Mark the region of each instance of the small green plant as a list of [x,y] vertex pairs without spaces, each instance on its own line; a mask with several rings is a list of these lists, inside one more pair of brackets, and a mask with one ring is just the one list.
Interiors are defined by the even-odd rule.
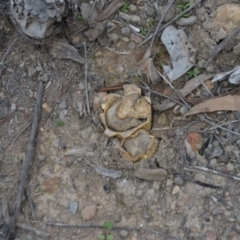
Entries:
[[[185,3],[187,4],[179,4],[178,3],[177,8],[181,10],[181,12],[182,12],[188,8],[190,7],[190,3]],[[186,13],[181,16],[184,18],[186,18],[190,16],[188,15],[190,14]]]
[[190,70],[187,72],[187,76],[192,77],[196,77],[200,72],[198,68],[192,68],[194,69]]
[[144,27],[140,27],[140,32],[143,36],[147,35],[148,30]]
[[86,19],[80,14],[79,15],[78,13],[77,18],[79,21],[84,21]]
[[111,229],[112,231],[113,225],[111,221],[105,221],[103,225],[103,227],[106,231],[105,232],[98,235],[98,240],[114,240],[114,237],[110,232]]
[[130,5],[128,3],[124,3],[121,9],[122,12],[127,13],[129,12]]
[[55,125],[58,127],[64,126],[64,122],[60,120],[58,121],[56,121]]

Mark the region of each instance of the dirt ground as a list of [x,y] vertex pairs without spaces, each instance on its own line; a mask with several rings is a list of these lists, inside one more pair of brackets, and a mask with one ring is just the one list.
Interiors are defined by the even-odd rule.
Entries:
[[[123,159],[114,146],[117,140],[104,135],[104,128],[99,118],[100,109],[96,111],[92,108],[95,89],[107,86],[118,86],[132,81],[141,86],[143,81],[150,89],[163,94],[172,94],[169,85],[162,80],[157,84],[152,84],[144,74],[139,77],[137,73],[139,61],[149,46],[150,41],[138,48],[136,36],[142,40],[155,30],[159,21],[161,10],[169,1],[129,1],[128,14],[137,15],[142,20],[137,24],[141,30],[135,37],[129,37],[134,32],[127,33],[125,24],[120,21],[118,15],[123,9],[118,11],[107,21],[116,25],[107,34],[112,41],[109,47],[102,46],[96,41],[90,42],[80,30],[86,25],[79,12],[74,13],[57,27],[53,37],[42,41],[34,40],[26,36],[11,23],[8,4],[1,3],[0,26],[0,204],[0,228],[5,222],[3,206],[6,201],[11,216],[23,161],[25,159],[39,80],[44,82],[43,106],[36,139],[34,157],[28,172],[26,188],[22,201],[14,238],[19,240],[36,239],[66,240],[71,239],[120,239],[133,240],[176,239],[201,240],[240,239],[240,190],[239,181],[194,168],[194,166],[216,170],[229,176],[240,176],[240,145],[239,112],[220,111],[203,115],[211,124],[196,116],[184,117],[186,109],[180,105],[161,112],[154,107],[165,99],[147,90],[142,90],[143,96],[150,96],[153,105],[152,128],[151,132],[159,141],[157,152],[154,156],[135,163]],[[204,61],[208,60],[211,52],[229,33],[226,29],[224,38],[220,36],[222,32],[213,24],[217,9],[227,3],[235,3],[240,8],[238,0],[205,0],[190,11],[189,16],[196,16],[198,20],[192,25],[182,26],[197,53],[195,67],[200,73],[214,74],[232,69],[240,64],[240,35],[233,37],[224,48],[208,66],[204,69]],[[86,42],[88,53],[88,88],[90,108],[90,116],[88,112],[84,80],[85,76],[84,64],[80,64],[68,59],[53,58],[50,53],[52,44],[61,39],[70,40],[84,59],[84,50],[81,43]],[[213,83],[206,81],[187,96],[199,100],[232,92],[236,94],[239,85],[233,85],[225,81]],[[163,73],[162,65],[170,62],[169,56],[159,37],[156,37],[152,50],[155,67]],[[198,133],[201,137],[200,149],[208,142],[202,155],[195,151],[192,156],[186,149],[186,136],[191,132]],[[179,13],[179,6],[195,1],[176,1],[164,22],[167,22]],[[121,176],[117,178],[107,177],[95,170],[100,166],[108,169],[121,171]],[[190,73],[173,82],[174,87],[179,90],[193,77]],[[148,170],[160,169],[158,176],[148,181]],[[119,229],[96,228],[95,225],[103,226],[106,221]],[[146,172],[142,178],[137,177],[136,172],[140,169]],[[41,231],[27,230],[21,224],[31,226]],[[105,1],[96,1],[96,8],[101,9]],[[72,149],[81,149],[80,153],[66,154]],[[56,223],[77,225],[79,226],[56,226]],[[122,95],[122,89],[114,92]],[[182,27],[172,23],[177,29]],[[197,103],[188,101],[192,106]],[[147,26],[146,22],[151,23],[151,27]],[[214,126],[221,125],[224,129]]]

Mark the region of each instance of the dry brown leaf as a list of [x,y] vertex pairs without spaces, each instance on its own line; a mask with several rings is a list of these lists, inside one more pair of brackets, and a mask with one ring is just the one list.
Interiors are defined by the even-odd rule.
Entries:
[[[213,77],[213,74],[210,75],[202,74],[192,79],[186,83],[184,87],[180,90],[179,91],[179,92],[183,98],[199,86],[203,82]],[[167,100],[163,100],[161,104],[155,104],[154,107],[156,110],[163,111],[168,109],[176,105],[176,103],[172,101]]]
[[50,54],[54,56],[53,57],[60,59],[70,59],[81,64],[84,64],[85,62],[84,58],[81,57],[78,52],[76,48],[75,48],[71,45],[64,41],[54,41],[50,46]]
[[50,113],[52,110],[50,106],[46,103],[44,103],[43,102],[42,107],[47,113]]
[[191,132],[185,137],[185,141],[187,141],[190,146],[192,150],[192,151],[196,151],[198,148],[199,150],[199,148],[202,143],[203,139],[201,135],[199,133],[195,132]]
[[185,115],[186,116],[187,116],[203,112],[210,112],[226,110],[227,111],[240,111],[240,95],[227,95],[227,96],[211,99],[205,101],[199,104],[198,104],[189,110]]

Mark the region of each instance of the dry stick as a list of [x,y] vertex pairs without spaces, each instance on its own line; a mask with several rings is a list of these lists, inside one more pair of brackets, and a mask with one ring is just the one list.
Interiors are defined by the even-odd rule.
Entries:
[[40,236],[47,237],[49,236],[49,234],[38,229],[34,227],[30,226],[26,224],[18,223],[16,223],[16,225],[17,227],[25,230],[34,232],[35,234]]
[[33,204],[30,194],[29,189],[27,186],[26,191],[27,197],[29,202],[32,216],[33,221],[37,221],[36,220],[34,209]]
[[38,121],[39,121],[41,109],[43,92],[44,87],[42,82],[39,83],[39,84],[36,103],[35,105],[31,131],[26,151],[26,157],[24,162],[23,163],[18,188],[14,205],[14,213],[10,220],[10,222],[7,229],[7,232],[5,240],[11,239],[10,238],[12,233],[14,232],[16,224],[16,220],[20,209],[22,196],[23,196],[25,185],[26,182],[28,169],[33,157],[35,140],[37,133]]
[[229,36],[224,39],[219,45],[214,48],[212,53],[211,54],[210,58],[208,60],[205,64],[205,69],[208,65],[215,57],[226,45],[233,36],[237,34],[240,30],[240,25],[232,31],[229,35]]
[[[174,18],[165,24],[159,29],[158,33],[165,29],[168,26],[178,19],[183,15],[188,12],[201,2],[203,0],[199,0],[199,1],[195,3],[191,6],[182,12]],[[152,34],[141,43],[137,46],[139,47],[146,43],[147,42],[153,37],[155,33]]]
[[152,38],[150,46],[150,51],[151,53],[152,46],[156,36],[158,32],[163,20],[165,16],[169,10],[169,9],[173,3],[175,1],[173,0],[168,4],[168,5],[163,14],[161,17],[161,18],[152,37]]
[[32,123],[33,122],[31,122],[27,124],[17,135],[13,140],[9,146],[10,149],[13,144],[19,137]]
[[84,41],[83,43],[85,55],[85,63],[84,67],[85,75],[85,92],[86,96],[87,106],[88,115],[90,115],[90,106],[89,102],[88,89],[88,84],[87,80],[88,76],[88,58],[87,53],[86,44]]
[[215,170],[204,167],[196,166],[192,167],[194,168],[190,168],[184,167],[184,170],[190,171],[194,171],[196,169],[207,172],[212,173],[216,175],[217,175],[228,178],[233,180],[240,181],[240,178],[231,174],[232,175]]
[[15,43],[16,43],[17,39],[16,37],[13,42],[10,46],[9,48],[2,58],[0,62],[0,64],[4,64],[3,63],[6,57],[10,52]]
[[[161,232],[151,229],[140,227],[136,227],[118,226],[114,226],[113,225],[112,230],[121,230],[123,229],[128,230],[139,231],[143,230],[149,232],[164,236],[165,237],[167,237],[167,239],[182,240],[183,240],[182,238],[174,237],[162,232]],[[60,223],[46,222],[46,225],[48,225],[62,227],[71,227],[88,228],[99,228],[104,229],[105,227],[101,225],[95,224],[68,224]]]

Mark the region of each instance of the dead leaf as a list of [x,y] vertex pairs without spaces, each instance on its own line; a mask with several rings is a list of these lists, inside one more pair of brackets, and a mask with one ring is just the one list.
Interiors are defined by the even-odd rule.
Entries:
[[82,64],[86,63],[85,62],[84,58],[81,57],[78,52],[76,48],[75,48],[71,45],[64,41],[54,41],[50,46],[50,54],[54,57],[60,59],[70,59],[78,63]]
[[148,79],[150,79],[154,85],[155,84],[158,83],[160,80],[161,79],[159,74],[153,62],[153,60],[154,59],[150,58],[150,49],[147,49],[147,50],[142,59],[139,63],[140,65],[137,71],[138,74],[143,73],[147,75]]
[[201,144],[202,146],[203,139],[201,135],[199,133],[195,132],[192,132],[188,134],[187,135],[185,138],[185,142],[186,140],[189,144],[192,150],[195,151],[200,148]]
[[[200,85],[201,85],[201,83],[211,78],[214,75],[210,75],[202,74],[192,79],[186,83],[184,87],[180,90],[179,91],[179,92],[183,98],[184,97],[186,96]],[[154,108],[157,110],[162,111],[166,110],[176,105],[176,103],[170,100],[163,100],[161,104],[157,103],[158,104],[154,104]]]
[[52,110],[50,106],[46,103],[44,103],[43,102],[42,107],[47,113],[50,113]]
[[227,96],[211,99],[205,101],[199,104],[198,104],[189,110],[185,115],[186,116],[187,116],[203,112],[210,112],[226,110],[227,111],[240,111],[240,95],[227,95]]
[[96,22],[100,22],[106,19],[107,19],[113,14],[121,7],[123,6],[124,2],[123,0],[114,0],[105,8],[106,9],[102,11],[95,20]]
[[94,92],[93,99],[93,109],[94,111],[101,110],[101,101],[103,98],[104,97],[107,95],[107,92]]

